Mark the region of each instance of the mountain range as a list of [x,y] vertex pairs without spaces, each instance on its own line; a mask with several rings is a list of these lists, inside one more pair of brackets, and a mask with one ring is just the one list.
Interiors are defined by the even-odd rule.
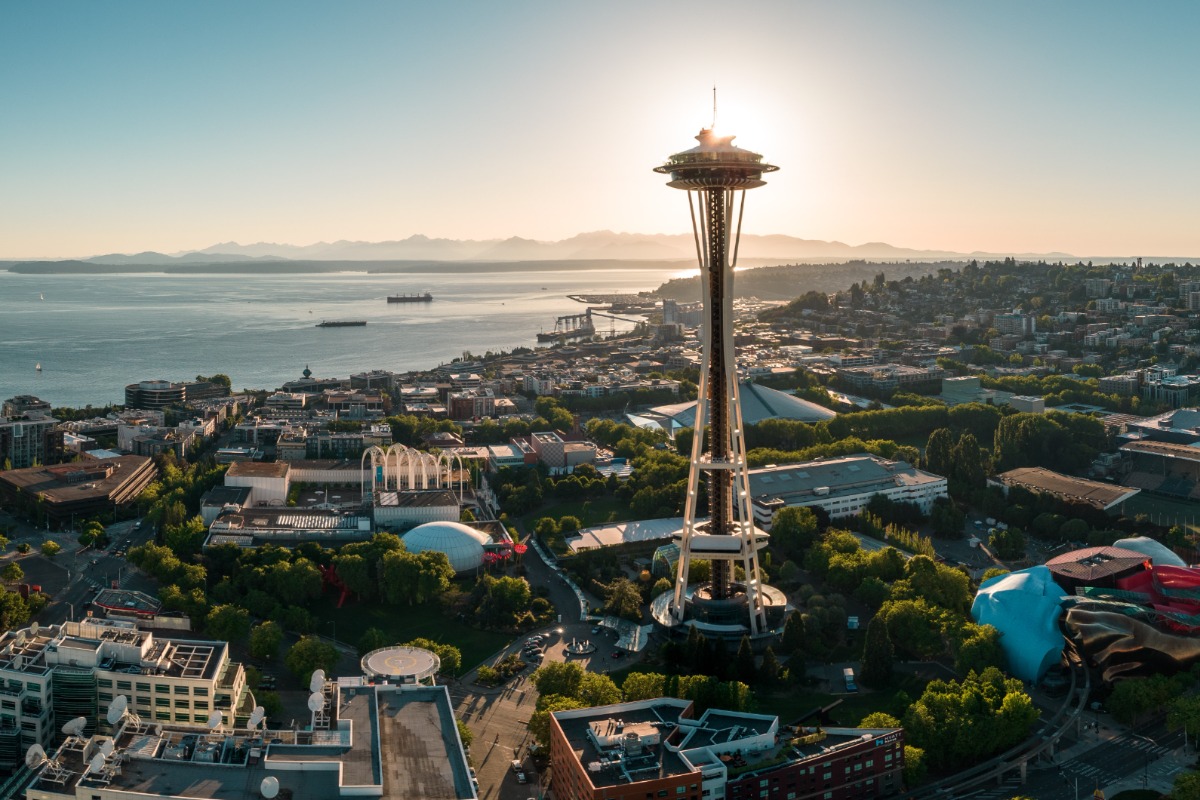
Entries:
[[[516,237],[500,240],[460,240],[432,238],[417,234],[401,240],[377,242],[351,241],[320,242],[304,246],[263,242],[245,245],[227,241],[200,250],[166,254],[152,252],[102,255],[84,259],[92,263],[111,265],[134,265],[292,260],[317,261],[372,261],[383,260],[468,262],[612,260],[659,261],[694,260],[695,247],[691,234],[639,234],[596,231],[557,241],[540,241]],[[772,263],[863,260],[884,261],[932,261],[1000,258],[1010,256],[1020,259],[1073,260],[1074,256],[1064,253],[964,253],[896,247],[879,241],[852,246],[841,242],[804,239],[783,235],[742,234],[739,261]]]

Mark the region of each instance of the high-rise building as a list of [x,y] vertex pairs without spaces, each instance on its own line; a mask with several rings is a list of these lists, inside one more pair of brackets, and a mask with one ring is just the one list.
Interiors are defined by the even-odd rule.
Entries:
[[[705,320],[702,326],[702,356],[695,429],[708,434],[695,436],[692,450],[683,527],[678,536],[680,551],[675,587],[655,609],[656,620],[671,628],[691,624],[708,635],[765,636],[786,608],[786,596],[763,584],[757,552],[766,546],[767,535],[755,527],[750,502],[749,483],[732,328],[733,270],[736,262],[746,190],[765,185],[762,176],[779,168],[764,162],[762,155],[732,145],[733,136],[719,135],[712,129],[701,129],[697,146],[672,156],[654,171],[670,176],[668,186],[687,191],[699,259]],[[711,580],[693,588],[687,584],[692,559],[711,560]],[[699,505],[702,481],[707,491],[708,513],[705,520]],[[735,580],[735,566],[743,567],[744,580]],[[775,610],[768,621],[768,608]]]

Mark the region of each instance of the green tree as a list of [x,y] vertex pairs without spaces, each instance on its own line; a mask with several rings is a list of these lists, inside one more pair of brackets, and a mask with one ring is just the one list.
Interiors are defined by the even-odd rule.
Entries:
[[903,773],[905,787],[911,790],[922,783],[925,779],[928,768],[925,757],[925,749],[907,744],[904,747],[905,764]]
[[778,683],[782,673],[782,667],[772,647],[769,646],[765,649],[762,661],[758,671],[758,677],[761,684],[767,687],[773,687]]
[[540,695],[556,695],[568,698],[577,697],[585,672],[578,663],[552,662],[541,667],[534,673],[532,679]]
[[549,748],[550,726],[550,714],[554,712],[578,709],[584,707],[580,702],[570,697],[565,697],[561,695],[545,695],[539,697],[535,712],[528,723],[528,728],[535,741],[543,748]]
[[20,565],[15,562],[9,562],[0,572],[0,577],[5,583],[12,584],[19,583],[24,577],[24,572]]
[[276,622],[268,620],[254,626],[250,631],[249,650],[252,657],[264,660],[273,660],[277,657],[283,638],[283,631]]
[[748,635],[743,635],[735,659],[733,673],[737,680],[750,684],[754,683],[757,677],[757,668],[754,654]]
[[30,617],[30,608],[28,603],[19,593],[0,588],[0,630],[11,630],[21,626],[28,622]]
[[951,452],[954,444],[950,430],[946,428],[938,428],[930,434],[926,444],[924,462],[925,469],[938,475],[947,476],[952,466],[952,459]]
[[629,702],[651,699],[664,696],[665,692],[665,676],[657,673],[630,672],[622,683],[622,690],[625,700]]
[[43,556],[48,558],[52,558],[58,554],[61,550],[61,546],[56,542],[52,540],[47,540],[42,543],[40,550]]
[[619,578],[608,586],[605,611],[610,614],[635,621],[640,621],[642,616],[641,607],[641,595],[636,585],[626,578]]
[[386,647],[393,643],[393,638],[377,627],[369,627],[363,634],[359,641],[358,648],[360,656],[364,656],[368,653],[381,648]]
[[456,676],[461,668],[462,658],[460,649],[452,645],[438,642],[425,638],[416,638],[405,643],[405,646],[416,647],[431,651],[438,656],[440,663],[439,670],[442,674]]
[[315,669],[324,669],[327,675],[334,673],[339,657],[339,652],[335,647],[316,636],[307,635],[300,638],[288,651],[285,657],[285,666],[302,684],[307,685]]
[[864,717],[856,727],[862,728],[883,729],[902,727],[900,720],[885,712],[872,712]]
[[955,669],[960,674],[966,674],[972,671],[982,674],[989,667],[1005,669],[1007,665],[1006,657],[1000,643],[1001,633],[991,625],[979,625],[969,622],[964,624],[960,634],[961,640],[956,648],[955,661]]
[[891,680],[894,661],[894,652],[885,621],[877,613],[868,624],[864,644],[861,680],[866,686],[879,687],[887,685]]
[[461,743],[462,743],[463,747],[469,749],[473,742],[474,734],[463,720],[456,720],[456,725]]
[[609,676],[590,672],[585,673],[574,697],[585,707],[608,705],[621,702],[622,698],[622,693]]
[[775,512],[770,530],[772,543],[779,548],[790,558],[800,558],[814,542],[819,529],[818,520],[813,510],[805,506],[784,507]]
[[237,605],[226,604],[212,607],[206,622],[206,630],[213,638],[233,643],[240,642],[248,636],[250,629],[250,619],[248,610]]

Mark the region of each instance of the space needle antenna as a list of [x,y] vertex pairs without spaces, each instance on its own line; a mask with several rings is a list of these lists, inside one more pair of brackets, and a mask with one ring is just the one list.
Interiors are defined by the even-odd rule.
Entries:
[[713,114],[711,130],[715,130],[716,125],[717,113],[717,88],[714,83],[713,90]]

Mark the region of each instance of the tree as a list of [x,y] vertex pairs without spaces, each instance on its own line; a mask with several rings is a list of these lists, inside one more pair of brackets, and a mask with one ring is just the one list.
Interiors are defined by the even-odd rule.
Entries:
[[891,679],[894,662],[894,650],[888,632],[886,622],[877,614],[868,622],[863,651],[861,680],[866,686],[879,687],[886,686]]
[[924,781],[928,769],[925,758],[925,749],[907,744],[904,747],[905,764],[903,773],[905,787],[911,790]]
[[810,508],[802,506],[782,508],[775,512],[770,530],[772,543],[780,548],[790,558],[802,557],[805,550],[809,548],[815,540],[819,527],[816,515]]
[[626,677],[622,685],[623,698],[628,702],[651,699],[664,696],[665,692],[665,676],[657,673],[630,672]]
[[609,585],[605,609],[607,613],[635,621],[640,621],[642,616],[641,609],[641,595],[636,585],[626,578],[620,578]]
[[52,558],[58,554],[61,550],[61,546],[56,542],[52,540],[47,540],[42,543],[40,550],[43,556],[48,558]]
[[324,669],[327,674],[331,674],[335,669],[339,658],[339,652],[335,647],[316,636],[308,635],[302,637],[288,651],[285,657],[285,665],[303,684],[307,685],[315,669]]
[[737,680],[750,684],[754,682],[757,677],[757,671],[754,653],[748,635],[743,635],[735,659],[733,673]]
[[469,749],[473,741],[474,735],[468,726],[461,720],[456,720],[456,725],[461,742],[464,748]]
[[762,663],[759,668],[758,673],[759,680],[764,686],[771,687],[776,685],[779,681],[782,672],[782,668],[778,660],[772,647],[768,646],[764,652]]
[[982,673],[989,667],[1004,669],[1008,663],[1000,642],[1001,633],[992,625],[979,625],[969,622],[964,625],[960,634],[961,640],[956,649],[955,668],[959,674],[966,674],[972,671]]
[[607,705],[622,702],[622,693],[609,676],[595,673],[585,673],[574,696],[584,707]]
[[233,643],[245,639],[249,633],[250,627],[250,620],[248,610],[240,606],[228,604],[214,606],[208,616],[206,627],[207,631],[213,638]]
[[1174,800],[1200,800],[1200,773],[1188,771],[1183,771],[1176,774],[1170,796]]
[[0,588],[0,630],[11,630],[25,624],[30,619],[30,611],[29,604],[19,593]]
[[264,660],[274,660],[278,654],[283,638],[283,631],[276,622],[268,620],[254,626],[250,631],[249,651],[252,657]]
[[24,576],[24,572],[20,565],[14,562],[9,562],[0,572],[0,577],[5,583],[12,584],[20,582]]
[[561,695],[545,695],[538,698],[537,709],[530,719],[528,726],[530,733],[538,744],[544,748],[549,748],[550,724],[550,714],[554,712],[578,709],[585,707],[580,702],[570,697],[565,697]]
[[358,646],[358,651],[361,656],[380,648],[386,647],[393,643],[392,637],[389,637],[385,632],[378,628],[374,627],[369,627],[360,638]]
[[578,663],[553,662],[541,667],[534,673],[532,679],[540,695],[558,695],[563,697],[572,698],[577,696],[585,673],[583,669]]
[[900,720],[893,716],[884,712],[872,712],[863,718],[856,727],[863,728],[872,728],[877,729],[898,728],[902,726]]
[[948,428],[937,428],[930,434],[926,445],[924,463],[925,469],[938,475],[947,476],[951,468],[951,452],[953,445],[952,435]]

